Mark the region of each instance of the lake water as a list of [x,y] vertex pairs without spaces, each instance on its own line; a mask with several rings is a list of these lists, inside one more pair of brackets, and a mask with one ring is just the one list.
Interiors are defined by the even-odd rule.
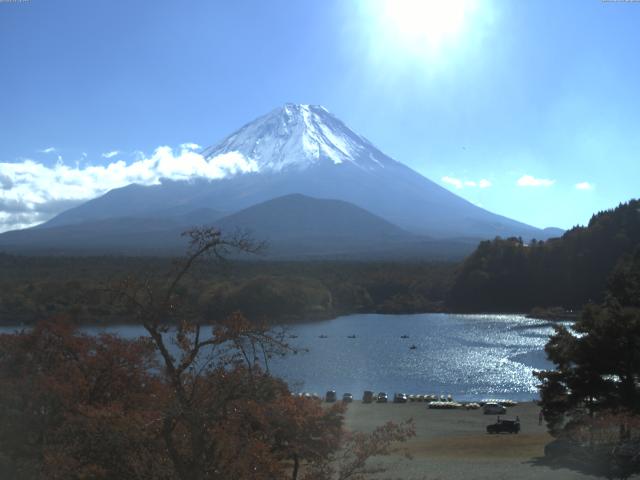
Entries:
[[[470,400],[487,398],[509,398],[517,400],[530,400],[537,397],[537,379],[532,376],[532,371],[553,367],[545,358],[544,346],[553,330],[548,322],[526,318],[520,315],[465,315],[441,314],[390,315],[356,314],[330,320],[288,327],[288,333],[298,336],[289,343],[310,352],[271,359],[271,371],[287,380],[293,391],[316,392],[323,395],[328,389],[335,389],[340,397],[345,392],[352,392],[356,398],[360,398],[364,390],[426,394],[452,394],[457,400]],[[141,326],[119,326],[102,329],[130,338],[145,334]],[[89,332],[97,332],[97,328],[84,328]]]

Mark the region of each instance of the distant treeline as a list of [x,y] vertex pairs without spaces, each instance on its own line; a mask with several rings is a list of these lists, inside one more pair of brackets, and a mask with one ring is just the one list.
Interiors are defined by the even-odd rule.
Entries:
[[[463,263],[390,261],[371,262],[327,261],[236,261],[224,264],[204,262],[195,269],[183,288],[191,312],[205,321],[219,319],[239,310],[250,319],[272,322],[295,322],[327,318],[350,313],[409,313],[451,311],[527,312],[536,307],[560,307],[578,309],[588,302],[602,302],[610,273],[618,265],[623,265],[640,245],[640,201],[633,200],[614,209],[594,215],[587,227],[575,227],[560,238],[526,243],[519,238],[498,239],[481,242],[476,250]],[[130,275],[146,281],[151,292],[170,276],[173,261],[168,258],[102,256],[98,257],[31,257],[0,254],[0,324],[28,323],[57,314],[66,314],[82,323],[115,323],[123,319],[111,292]]]
[[465,260],[456,275],[447,304],[454,309],[472,311],[528,311],[534,307],[562,306],[567,309],[577,309],[590,302],[602,302],[610,274],[618,264],[624,265],[640,244],[640,200],[632,200],[614,209],[594,214],[587,227],[576,227],[567,232],[560,238],[526,244],[519,238],[499,239],[482,242],[474,253]]
[[[361,312],[372,313],[411,313],[443,310],[456,265],[452,263],[366,262],[243,262],[223,264],[209,262],[200,264],[185,284],[187,297],[193,314],[205,320],[216,320],[240,310],[250,319],[272,322],[294,322],[333,317],[342,314]],[[163,258],[119,257],[27,257],[0,254],[0,323],[7,325],[26,324],[57,314],[69,315],[80,323],[116,323],[122,320],[112,293],[120,282],[126,281],[129,274],[146,279],[152,288],[165,280],[172,267],[171,260]]]

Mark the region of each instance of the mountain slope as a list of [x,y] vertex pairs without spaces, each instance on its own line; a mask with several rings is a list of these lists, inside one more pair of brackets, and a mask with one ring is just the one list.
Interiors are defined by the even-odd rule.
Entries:
[[302,170],[319,164],[338,165],[345,164],[355,166],[363,170],[375,170],[398,163],[385,155],[376,148],[365,138],[354,132],[322,106],[285,104],[282,108],[273,111],[247,124],[215,146],[204,149],[203,154],[207,159],[234,152],[253,162],[255,170],[261,173],[280,172],[293,169]]
[[248,232],[254,240],[267,242],[264,257],[269,259],[350,258],[372,259],[391,258],[460,259],[475,248],[475,242],[461,241],[440,242],[412,234],[348,202],[313,198],[298,194],[293,194],[269,200],[222,218],[215,218],[216,212],[199,211],[178,215],[171,219],[125,217],[83,222],[75,224],[10,232],[0,236],[0,250],[59,254],[64,253],[121,253],[139,255],[181,254],[186,247],[186,240],[180,235],[184,230],[207,223],[231,235],[237,231]]
[[340,200],[318,199],[299,194],[291,194],[258,204],[223,218],[215,224],[223,230],[234,228],[243,228],[252,230],[262,238],[270,237],[295,239],[299,238],[328,236],[349,238],[360,241],[391,240],[415,238],[414,236],[394,225],[358,207]]
[[222,231],[249,230],[253,237],[267,242],[269,256],[293,256],[334,255],[391,250],[397,246],[415,242],[421,239],[378,217],[350,203],[337,200],[317,199],[298,194],[292,194],[263,202],[221,219],[216,224]]
[[463,239],[450,239],[442,241],[410,233],[365,210],[350,203],[338,200],[314,198],[299,194],[290,194],[257,204],[220,219],[214,224],[224,232],[248,231],[253,238],[266,241],[266,258],[290,259],[294,258],[305,259],[313,258],[406,259],[411,258],[449,260],[459,260],[471,252],[476,246],[476,242]]
[[545,231],[487,211],[465,200],[384,154],[366,139],[351,130],[323,107],[287,104],[247,124],[215,146],[203,150],[202,155],[211,163],[240,161],[249,166],[246,173],[239,173],[220,179],[195,178],[189,181],[164,180],[161,184],[148,186],[130,185],[116,190],[62,213],[36,229],[40,230],[122,218],[169,218],[181,212],[211,209],[221,212],[235,212],[272,199],[293,194],[349,202],[411,233],[439,239],[458,238],[479,239],[514,236],[543,239],[558,233],[554,230]]
[[214,223],[222,216],[219,212],[208,209],[199,209],[183,212],[175,212],[170,216],[150,213],[147,217],[137,217],[131,216],[93,220],[68,225],[52,226],[48,228],[38,227],[22,230],[6,232],[0,236],[0,251],[48,254],[93,254],[112,253],[138,255],[174,254],[183,252],[187,243],[181,236],[182,232],[194,226]]

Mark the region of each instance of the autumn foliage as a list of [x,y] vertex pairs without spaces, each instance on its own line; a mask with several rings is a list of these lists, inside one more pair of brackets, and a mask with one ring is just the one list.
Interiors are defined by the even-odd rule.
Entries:
[[193,247],[160,288],[133,278],[113,287],[114,301],[149,332],[146,337],[129,341],[113,335],[88,335],[80,333],[68,320],[61,318],[41,323],[31,330],[0,336],[0,478],[31,479],[151,479],[214,480],[253,479],[257,480],[300,479],[319,480],[360,478],[370,457],[389,453],[389,445],[413,435],[411,425],[385,425],[370,435],[344,433],[343,426],[344,405],[338,404],[326,409],[316,400],[293,396],[284,382],[268,373],[268,359],[274,355],[286,355],[292,348],[266,327],[249,322],[239,313],[207,326],[193,318],[181,297],[180,285],[200,257],[207,253],[222,258],[232,249],[251,252],[254,247],[245,237],[225,238],[212,229],[190,232]]
[[[91,337],[77,335],[70,325],[61,321],[38,324],[31,332],[0,336],[0,451],[4,457],[4,478],[142,478],[165,478],[166,456],[156,456],[157,430],[153,423],[158,414],[150,403],[151,399],[163,397],[165,390],[160,379],[150,373],[156,365],[153,345],[146,340],[126,341],[110,335]],[[139,469],[148,471],[147,477],[138,474]]]

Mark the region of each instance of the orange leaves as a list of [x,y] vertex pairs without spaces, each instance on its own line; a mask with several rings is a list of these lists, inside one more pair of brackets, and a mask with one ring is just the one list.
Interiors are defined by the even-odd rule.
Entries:
[[279,398],[272,407],[269,414],[271,430],[275,443],[287,458],[297,457],[301,460],[316,461],[323,459],[338,448],[341,436],[343,416],[346,407],[338,403],[328,409],[324,409],[317,400],[288,395]]
[[[389,454],[392,444],[413,435],[412,426],[387,424],[370,434],[343,435],[343,416],[347,405],[339,403],[327,408],[316,400],[292,396],[284,382],[271,376],[253,362],[214,363],[205,369],[174,370],[172,375],[158,373],[154,346],[147,340],[128,341],[109,335],[93,337],[80,335],[64,323],[41,324],[29,333],[0,336],[0,449],[16,468],[36,468],[35,477],[57,479],[106,478],[167,479],[240,479],[271,480],[298,477],[298,471],[308,479],[357,478],[373,470],[367,463],[372,456]],[[237,323],[217,327],[218,339],[239,349],[268,348],[279,345],[278,340],[269,338],[268,332],[236,316]],[[196,337],[190,334],[192,348]]]
[[[316,400],[293,397],[284,382],[268,374],[268,358],[291,350],[282,337],[236,313],[207,331],[190,313],[181,281],[191,270],[196,260],[208,253],[221,260],[230,249],[251,253],[260,248],[245,236],[223,237],[215,228],[190,231],[191,249],[164,286],[155,290],[149,282],[127,281],[115,291],[131,321],[143,324],[150,338],[127,341],[112,335],[87,336],[78,334],[71,325],[61,320],[38,325],[30,332],[0,337],[0,459],[9,458],[12,471],[30,469],[34,478],[61,479],[97,479],[106,478],[208,480],[237,479],[274,480],[296,477],[303,471],[307,479],[363,478],[369,457],[388,453],[392,443],[413,436],[411,424],[385,425],[370,435],[355,434],[343,439],[343,417],[346,406],[340,403],[326,409]],[[175,355],[168,342],[175,342],[180,352]]]
[[153,421],[160,415],[149,400],[166,395],[162,383],[150,373],[150,367],[155,365],[155,353],[148,341],[126,341],[110,335],[92,337],[77,334],[72,327],[62,321],[39,324],[28,333],[0,336],[0,448],[16,466],[27,464],[37,469],[44,478],[153,478],[149,477],[133,477],[133,472],[141,469],[158,474],[156,478],[163,478],[158,469],[140,466],[141,458],[148,458],[154,444],[159,427]]

